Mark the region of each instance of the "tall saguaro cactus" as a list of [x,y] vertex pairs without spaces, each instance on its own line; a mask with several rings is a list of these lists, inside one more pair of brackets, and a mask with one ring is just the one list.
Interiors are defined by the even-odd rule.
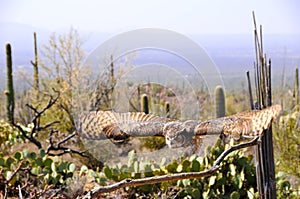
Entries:
[[224,90],[221,86],[217,86],[215,89],[214,95],[215,97],[215,110],[216,118],[223,117],[225,116],[225,97]]
[[148,97],[146,94],[143,94],[141,97],[141,103],[140,101],[141,107],[141,111],[147,114],[149,114],[149,110]]
[[167,102],[165,102],[164,108],[165,106],[164,110],[165,108],[166,117],[169,118],[170,118],[170,104],[167,100]]
[[296,109],[299,110],[299,75],[298,68],[296,68],[295,73],[295,97]]
[[114,71],[114,64],[113,55],[111,55],[110,58],[110,65],[109,74],[110,78],[109,76],[110,85],[110,89],[109,93],[110,97],[113,95],[115,82]]
[[38,101],[39,91],[39,80],[38,63],[38,58],[37,47],[36,32],[34,32],[34,54],[35,58],[34,63],[32,60],[31,63],[33,66],[34,71],[33,82],[33,87],[35,92],[36,98]]
[[113,85],[115,83],[114,72],[114,64],[113,55],[111,55],[110,58],[110,80]]
[[14,91],[13,84],[12,65],[11,46],[8,42],[8,44],[6,44],[6,56],[7,74],[7,88],[5,92],[7,101],[6,108],[7,106],[7,118],[8,122],[13,123],[14,121]]

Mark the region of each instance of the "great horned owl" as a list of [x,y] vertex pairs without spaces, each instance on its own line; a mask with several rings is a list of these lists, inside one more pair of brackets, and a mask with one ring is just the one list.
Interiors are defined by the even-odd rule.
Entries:
[[174,148],[189,145],[191,140],[193,140],[195,136],[202,136],[214,134],[218,134],[226,137],[230,137],[235,139],[256,137],[262,135],[265,129],[269,128],[273,120],[277,118],[281,110],[281,105],[275,105],[261,110],[253,110],[239,113],[231,116],[208,120],[203,122],[195,120],[181,121],[152,115],[139,112],[118,113],[110,111],[94,111],[81,115],[77,128],[79,135],[85,138],[97,140],[105,139],[109,139],[116,143],[123,142],[132,136],[161,136],[165,137],[166,144],[171,148]]

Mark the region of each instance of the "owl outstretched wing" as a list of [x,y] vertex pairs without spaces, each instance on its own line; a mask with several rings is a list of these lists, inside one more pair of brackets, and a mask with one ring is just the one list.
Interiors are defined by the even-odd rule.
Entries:
[[262,110],[253,110],[236,114],[226,117],[209,120],[202,122],[195,120],[191,120],[183,122],[140,112],[117,113],[110,111],[94,111],[81,115],[77,129],[78,132],[82,137],[95,140],[110,139],[116,142],[123,142],[131,136],[164,136],[167,142],[172,143],[179,137],[183,135],[187,137],[196,136],[201,136],[213,134],[223,135],[226,137],[232,137],[239,140],[242,137],[253,137],[262,135],[264,130],[268,128],[271,124],[278,116],[281,110],[280,105],[275,105]]
[[140,112],[136,112],[118,113],[110,111],[94,111],[87,113],[80,116],[78,125],[77,126],[77,131],[79,135],[85,138],[95,140],[110,139],[116,142],[121,142],[127,139],[131,136],[155,136],[153,135],[163,136],[163,128],[165,123],[173,121],[172,119],[157,116]]
[[199,123],[194,130],[195,135],[218,134],[222,134],[227,137],[232,137],[236,139],[240,139],[242,137],[250,137],[261,136],[265,129],[269,128],[273,120],[274,120],[279,116],[281,109],[281,105],[275,105],[266,108],[262,110],[254,110],[243,112],[233,115],[226,117],[214,119]]

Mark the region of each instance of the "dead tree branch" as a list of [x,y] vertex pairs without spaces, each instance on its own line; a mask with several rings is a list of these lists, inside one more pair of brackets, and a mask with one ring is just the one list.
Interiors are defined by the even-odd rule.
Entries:
[[15,170],[5,182],[5,193],[4,198],[7,198],[8,193],[9,183],[13,178],[21,169],[23,165],[24,161],[21,161],[18,166]]
[[[62,146],[62,144],[63,144],[72,138],[76,135],[76,132],[74,132],[68,136],[64,138],[56,144],[54,142],[52,138],[53,138],[54,133],[58,132],[57,131],[53,131],[53,129],[50,133],[49,138],[49,144],[46,150],[45,149],[45,153],[49,155],[50,156],[59,156],[63,155],[67,153],[70,153],[77,154],[83,157],[87,157],[89,156],[84,153],[87,151],[80,151],[66,147]],[[50,151],[58,151],[57,153],[53,153]]]
[[[42,145],[40,141],[35,138],[35,136],[39,131],[48,129],[52,126],[57,123],[59,123],[59,121],[55,121],[51,122],[48,123],[43,126],[41,126],[40,121],[40,119],[44,113],[54,105],[58,100],[60,96],[59,92],[53,90],[58,93],[56,97],[50,96],[47,105],[40,110],[39,110],[35,107],[29,104],[25,105],[30,108],[34,113],[34,116],[31,121],[33,125],[33,128],[28,133],[27,131],[23,129],[23,127],[16,123],[13,123],[13,127],[14,125],[21,133],[24,138],[28,140],[34,144],[40,149],[42,148]],[[75,132],[59,141],[58,141],[56,145],[52,137],[55,132],[57,132],[58,131],[52,129],[50,130],[49,139],[49,143],[50,143],[45,152],[49,155],[52,156],[59,156],[63,155],[67,153],[72,153],[77,154],[84,157],[89,157],[83,153],[87,152],[85,151],[80,151],[66,147],[62,146],[62,144],[63,144],[75,136],[76,134]],[[55,151],[58,153],[51,153],[51,151]]]
[[28,107],[34,112],[34,116],[31,121],[33,123],[33,127],[30,132],[26,132],[20,125],[14,122],[13,121],[13,126],[15,126],[21,133],[24,138],[28,140],[34,144],[40,149],[42,148],[41,142],[36,139],[34,135],[39,131],[45,129],[49,128],[51,126],[56,123],[58,123],[58,121],[56,121],[49,123],[44,126],[41,126],[40,123],[40,118],[44,112],[52,107],[57,101],[60,95],[58,94],[54,99],[53,96],[50,96],[50,98],[46,106],[40,110],[39,110],[31,105],[27,104],[25,105]]

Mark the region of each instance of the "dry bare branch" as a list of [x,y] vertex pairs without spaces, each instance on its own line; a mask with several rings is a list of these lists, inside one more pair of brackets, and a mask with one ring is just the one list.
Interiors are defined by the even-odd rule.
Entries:
[[13,178],[21,169],[23,165],[24,161],[21,161],[18,166],[15,170],[5,182],[5,193],[4,198],[7,198],[9,183]]
[[51,96],[46,106],[40,110],[39,110],[31,105],[27,104],[25,105],[28,107],[34,112],[34,116],[32,119],[33,127],[29,133],[29,134],[18,124],[14,122],[13,121],[13,126],[15,126],[21,133],[24,138],[28,140],[34,144],[40,149],[42,148],[41,142],[37,140],[34,136],[38,131],[48,128],[52,125],[58,122],[59,121],[56,121],[49,123],[43,127],[40,126],[40,118],[44,112],[52,107],[57,101],[60,95],[59,94],[54,98]]
[[[56,144],[54,142],[52,138],[53,134],[57,132],[52,130],[49,135],[49,144],[46,150],[44,151],[50,156],[61,156],[67,153],[70,153],[77,154],[83,157],[90,157],[84,153],[87,151],[80,151],[66,147],[62,146],[62,144],[66,142],[72,138],[76,135],[76,132],[74,132],[68,136],[64,138]],[[53,153],[50,151],[58,151],[57,153]]]

